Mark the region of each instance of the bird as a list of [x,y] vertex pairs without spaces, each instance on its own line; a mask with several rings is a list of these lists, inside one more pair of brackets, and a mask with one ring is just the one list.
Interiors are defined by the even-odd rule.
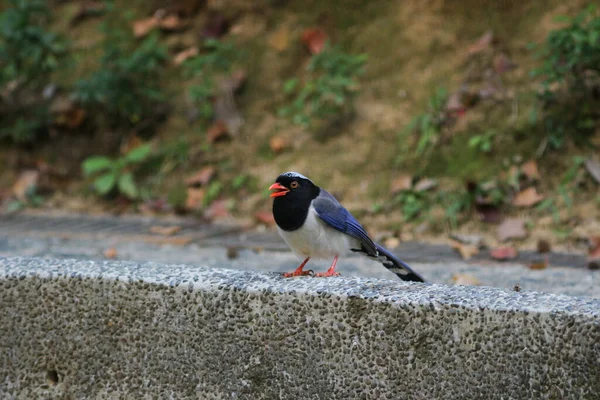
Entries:
[[313,271],[303,269],[311,258],[333,258],[332,264],[326,272],[314,274],[317,277],[328,277],[340,275],[335,269],[340,256],[353,253],[358,253],[380,262],[386,268],[405,281],[426,282],[422,277],[389,251],[372,240],[359,222],[352,215],[333,195],[316,185],[307,177],[297,172],[286,172],[279,175],[269,188],[270,196],[273,200],[272,212],[279,234],[295,254],[304,260],[294,272],[283,273],[285,277],[312,275]]

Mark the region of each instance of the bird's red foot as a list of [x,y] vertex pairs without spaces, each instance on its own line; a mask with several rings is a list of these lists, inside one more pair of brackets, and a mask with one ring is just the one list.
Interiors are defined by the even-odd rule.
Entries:
[[335,271],[335,268],[338,260],[338,256],[336,256],[333,261],[332,265],[330,267],[327,271],[323,273],[319,273],[315,274],[315,277],[327,277],[338,276],[342,275],[340,273]]
[[303,261],[303,262],[295,271],[291,272],[283,273],[283,276],[287,278],[292,277],[299,276],[312,275],[315,273],[311,270],[304,271],[303,269],[305,265],[306,265],[310,258],[311,257],[307,258]]
[[307,271],[302,270],[298,271],[299,270],[296,270],[292,272],[288,272],[281,274],[284,275],[282,276],[287,278],[299,276],[313,275],[315,273],[311,270],[305,270]]

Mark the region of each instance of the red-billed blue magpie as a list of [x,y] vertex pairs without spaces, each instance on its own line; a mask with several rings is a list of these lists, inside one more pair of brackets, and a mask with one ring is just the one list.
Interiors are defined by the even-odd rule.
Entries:
[[328,192],[315,185],[310,179],[296,172],[287,172],[278,176],[274,184],[269,187],[273,200],[273,213],[279,232],[292,251],[304,260],[294,272],[283,274],[287,277],[308,275],[312,272],[303,270],[310,258],[334,258],[331,267],[325,272],[314,276],[337,276],[335,269],[339,256],[352,252],[360,253],[380,262],[389,270],[405,281],[425,282],[423,278],[390,252],[374,242],[356,219]]

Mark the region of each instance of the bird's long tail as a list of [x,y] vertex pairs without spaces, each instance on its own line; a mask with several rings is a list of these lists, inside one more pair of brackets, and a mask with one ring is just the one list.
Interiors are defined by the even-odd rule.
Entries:
[[392,254],[391,252],[376,243],[375,246],[378,252],[378,256],[374,257],[380,262],[389,270],[395,274],[401,279],[405,281],[421,282],[425,282],[424,278],[414,271],[405,263]]

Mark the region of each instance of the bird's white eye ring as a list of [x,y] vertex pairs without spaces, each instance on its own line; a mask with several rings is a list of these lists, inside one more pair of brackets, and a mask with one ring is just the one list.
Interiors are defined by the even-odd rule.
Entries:
[[292,189],[296,189],[299,185],[297,181],[293,181],[290,185],[290,186]]

